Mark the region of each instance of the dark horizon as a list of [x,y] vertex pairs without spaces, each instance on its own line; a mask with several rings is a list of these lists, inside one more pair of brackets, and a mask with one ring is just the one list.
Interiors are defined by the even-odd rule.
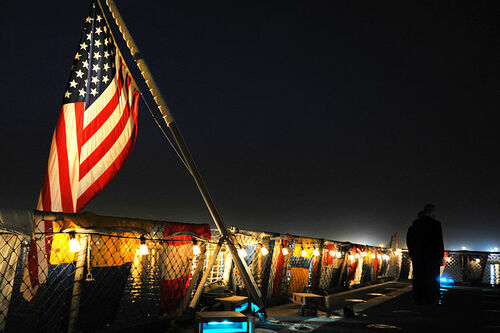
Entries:
[[[407,228],[425,203],[435,203],[442,224],[446,249],[490,250],[500,246],[500,191],[497,108],[498,31],[495,12],[499,5],[491,1],[409,4],[304,2],[270,3],[263,2],[221,3],[142,3],[140,7],[130,0],[116,3],[166,99],[226,224],[246,228],[376,245],[387,242],[395,231],[403,245]],[[35,207],[64,90],[90,1],[22,4],[6,2],[0,31],[4,58],[2,137],[1,207],[30,209]],[[98,214],[193,222],[212,222],[192,179],[160,133],[141,100],[137,140],[132,155],[117,176],[85,209]],[[116,37],[137,81],[142,81],[120,37]]]

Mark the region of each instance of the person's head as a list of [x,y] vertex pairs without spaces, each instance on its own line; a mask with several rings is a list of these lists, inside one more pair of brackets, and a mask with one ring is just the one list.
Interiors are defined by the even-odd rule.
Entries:
[[435,217],[435,205],[431,204],[426,204],[424,207],[422,214],[426,216]]

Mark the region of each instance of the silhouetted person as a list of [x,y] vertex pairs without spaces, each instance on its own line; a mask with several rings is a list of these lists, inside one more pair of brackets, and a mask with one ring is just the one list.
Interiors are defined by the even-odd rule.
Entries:
[[439,296],[439,274],[444,254],[444,250],[441,223],[435,219],[435,206],[431,204],[427,204],[422,212],[418,213],[418,217],[408,229],[407,238],[407,244],[413,267],[413,293],[414,299],[417,304],[423,304],[428,303],[433,304],[437,304]]

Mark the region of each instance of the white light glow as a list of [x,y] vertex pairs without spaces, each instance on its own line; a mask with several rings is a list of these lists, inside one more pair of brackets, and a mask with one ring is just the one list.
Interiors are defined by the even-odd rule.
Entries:
[[141,256],[143,255],[147,255],[149,254],[149,250],[147,245],[145,244],[141,244],[139,250]]
[[247,253],[245,249],[241,248],[239,250],[238,248],[238,253],[241,258],[245,258],[247,255]]
[[306,257],[307,255],[307,253],[305,249],[302,249],[301,251],[301,255],[302,257]]
[[313,255],[315,256],[319,256],[320,255],[319,250],[315,248],[313,251]]
[[195,244],[193,246],[193,255],[197,256],[201,254],[201,249],[199,245]]
[[336,255],[335,251],[331,250],[330,249],[329,254],[330,256],[334,257]]
[[70,252],[73,253],[80,252],[81,250],[81,248],[79,242],[76,238],[70,238],[69,243]]
[[285,247],[282,248],[282,253],[284,256],[288,255],[289,252],[287,248]]
[[268,255],[269,252],[267,248],[263,246],[260,248],[261,255],[265,256]]

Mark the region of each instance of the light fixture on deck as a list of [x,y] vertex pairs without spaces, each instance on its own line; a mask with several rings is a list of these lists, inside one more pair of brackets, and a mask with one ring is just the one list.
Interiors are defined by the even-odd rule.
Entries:
[[144,236],[141,236],[140,239],[141,244],[139,250],[140,255],[147,255],[149,254],[149,250],[147,244],[146,246],[146,241]]
[[197,240],[194,237],[193,239],[193,255],[196,256],[200,255],[201,253],[201,249],[199,245],[198,244]]
[[307,253],[303,246],[301,246],[301,255],[302,257],[306,257],[307,255]]
[[81,250],[81,248],[79,242],[76,238],[76,236],[75,232],[70,232],[69,235],[70,238],[69,243],[70,253],[74,253],[82,251]]
[[314,256],[319,256],[320,254],[319,250],[316,248],[314,248],[313,253]]
[[268,250],[265,246],[264,247],[262,243],[259,244],[260,248],[260,251],[262,256],[267,256],[269,252]]

